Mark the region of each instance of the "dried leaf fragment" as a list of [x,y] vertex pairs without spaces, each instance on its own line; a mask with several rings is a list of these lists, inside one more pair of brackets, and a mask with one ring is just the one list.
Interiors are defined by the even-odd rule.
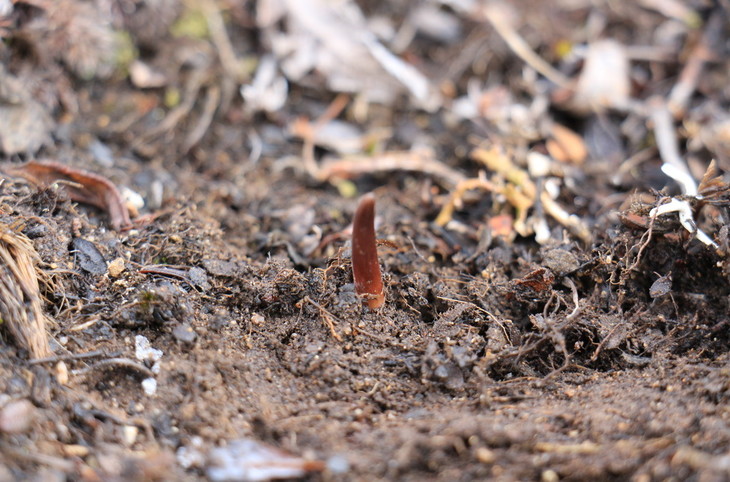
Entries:
[[102,176],[86,171],[73,168],[57,162],[47,161],[31,161],[22,165],[16,166],[7,164],[0,166],[0,170],[11,176],[21,177],[40,187],[47,187],[53,184],[59,183],[68,195],[71,200],[92,205],[109,213],[111,226],[117,231],[128,229],[132,226],[128,209],[115,185]]
[[[440,95],[428,79],[414,66],[395,55],[383,45],[370,29],[365,16],[356,2],[350,0],[333,2],[325,0],[260,0],[257,5],[257,22],[279,63],[280,68],[290,82],[298,82],[311,72],[316,71],[324,77],[330,90],[338,92],[355,92],[372,102],[390,103],[400,92],[408,91],[419,107],[434,112],[441,104]],[[286,25],[285,31],[279,30],[279,25]]]
[[714,204],[718,204],[726,202],[729,196],[730,186],[724,180],[717,167],[715,160],[712,160],[708,166],[698,188],[698,192],[702,199]]
[[592,43],[587,49],[585,64],[577,82],[571,104],[576,111],[585,113],[594,112],[599,112],[605,109],[624,109],[629,106],[630,96],[630,65],[624,46],[614,40],[606,39]]
[[97,275],[103,274],[107,272],[107,263],[103,256],[99,251],[95,244],[85,239],[77,237],[73,239],[72,244],[73,252],[76,265],[86,272]]
[[526,286],[537,292],[541,292],[551,288],[553,281],[554,283],[555,278],[554,274],[548,269],[541,267],[529,273],[522,278],[514,281],[514,283],[519,286]]
[[579,134],[568,128],[559,124],[554,124],[551,129],[551,137],[546,144],[548,151],[553,158],[561,162],[567,162],[575,164],[582,164],[587,157],[588,153],[587,147]]
[[210,454],[210,464],[207,470],[208,477],[214,481],[262,481],[276,479],[285,479],[302,477],[311,472],[323,471],[325,465],[322,461],[308,460],[295,456],[276,448],[252,439],[240,439],[231,442],[228,446],[213,449]]

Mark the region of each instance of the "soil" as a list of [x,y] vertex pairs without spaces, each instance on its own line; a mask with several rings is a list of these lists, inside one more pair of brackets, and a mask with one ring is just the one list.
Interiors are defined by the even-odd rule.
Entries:
[[[554,107],[543,113],[588,138],[596,118],[619,136],[623,160],[649,149],[647,161],[612,181],[619,164],[592,151],[584,164],[566,165],[557,202],[591,227],[588,241],[548,217],[550,240],[538,244],[533,234],[489,230],[489,220],[517,213],[504,196],[482,191],[468,191],[446,225],[434,222],[455,187],[430,173],[395,170],[359,174],[347,180],[319,180],[305,169],[301,140],[291,136],[291,123],[300,116],[314,121],[338,98],[317,78],[291,84],[285,106],[275,113],[249,113],[206,36],[196,39],[170,35],[170,26],[137,28],[130,19],[124,24],[142,59],[169,77],[164,86],[140,89],[125,74],[85,77],[50,46],[33,46],[34,36],[20,46],[30,15],[52,32],[52,19],[37,13],[48,5],[18,1],[3,53],[7,70],[19,78],[35,79],[51,100],[34,97],[51,112],[48,140],[2,159],[15,166],[32,159],[50,160],[100,175],[143,196],[145,203],[130,229],[115,230],[106,211],[72,201],[61,183],[43,187],[7,175],[0,191],[0,220],[9,231],[30,238],[38,256],[53,356],[35,361],[6,331],[0,331],[0,408],[20,399],[32,401],[32,427],[0,434],[0,480],[204,480],[211,476],[212,450],[246,437],[327,466],[304,476],[308,480],[728,480],[730,476],[729,266],[724,253],[695,239],[674,219],[641,224],[661,198],[677,195],[676,185],[661,173],[650,122],[633,134],[620,124],[633,116],[612,112],[593,117]],[[369,132],[385,127],[392,129],[382,148],[389,151],[410,149],[416,137],[425,136],[442,163],[472,179],[484,168],[468,154],[489,140],[515,155],[542,143],[516,134],[512,138],[482,122],[463,121],[413,108],[403,95],[387,105],[371,104],[363,120],[353,99],[338,117]],[[601,17],[605,34],[632,45],[649,45],[661,26],[673,25],[658,11],[607,2],[544,2],[532,11],[512,1],[525,20],[521,33],[551,61],[550,44],[571,37],[571,27]],[[434,79],[439,67],[470,47],[518,100],[531,98],[523,63],[485,23],[461,17],[461,39],[445,46],[417,36],[406,54]],[[372,312],[354,290],[347,232],[360,193],[375,192],[380,256],[386,287],[386,305]],[[256,60],[266,53],[254,26],[255,5],[221,2],[227,31],[239,56]],[[660,61],[637,60],[633,95],[640,100],[671,89],[688,54]],[[727,55],[709,66],[691,108],[728,107]],[[699,216],[698,225],[721,245],[726,206],[718,202]],[[363,2],[365,14],[401,21],[413,2]],[[453,74],[451,88],[463,93],[470,76],[497,79],[472,61]],[[711,158],[727,162],[709,141],[705,150],[681,149],[705,168]],[[705,19],[716,14],[727,20],[727,5],[708,7],[705,2],[690,2]],[[171,121],[170,92],[180,93],[189,110]],[[138,355],[144,341],[162,353]],[[205,123],[208,102],[215,105],[212,121]],[[329,150],[319,145],[314,151],[318,162]],[[205,134],[192,140],[199,124]]]

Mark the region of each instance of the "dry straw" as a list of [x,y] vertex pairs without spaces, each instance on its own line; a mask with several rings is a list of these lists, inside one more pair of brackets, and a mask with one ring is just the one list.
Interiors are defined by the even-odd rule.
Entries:
[[32,359],[43,358],[51,355],[46,328],[48,321],[43,311],[43,306],[36,267],[39,257],[30,241],[23,235],[14,231],[6,224],[0,223],[0,325],[12,336],[19,347],[28,351]]

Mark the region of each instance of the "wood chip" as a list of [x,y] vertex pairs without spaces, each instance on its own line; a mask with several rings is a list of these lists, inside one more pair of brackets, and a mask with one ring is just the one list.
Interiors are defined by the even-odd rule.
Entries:
[[551,137],[546,144],[548,151],[553,158],[561,162],[577,164],[583,164],[588,154],[587,148],[581,136],[572,130],[559,124],[553,124],[551,131]]

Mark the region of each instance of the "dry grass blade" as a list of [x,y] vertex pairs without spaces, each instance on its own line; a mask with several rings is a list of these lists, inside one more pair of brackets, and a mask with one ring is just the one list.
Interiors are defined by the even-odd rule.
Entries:
[[37,253],[27,238],[11,230],[8,226],[3,224],[0,228],[0,324],[5,327],[21,348],[28,351],[32,359],[43,358],[51,355],[46,329],[47,319],[43,311],[38,279],[35,265],[38,260]]

